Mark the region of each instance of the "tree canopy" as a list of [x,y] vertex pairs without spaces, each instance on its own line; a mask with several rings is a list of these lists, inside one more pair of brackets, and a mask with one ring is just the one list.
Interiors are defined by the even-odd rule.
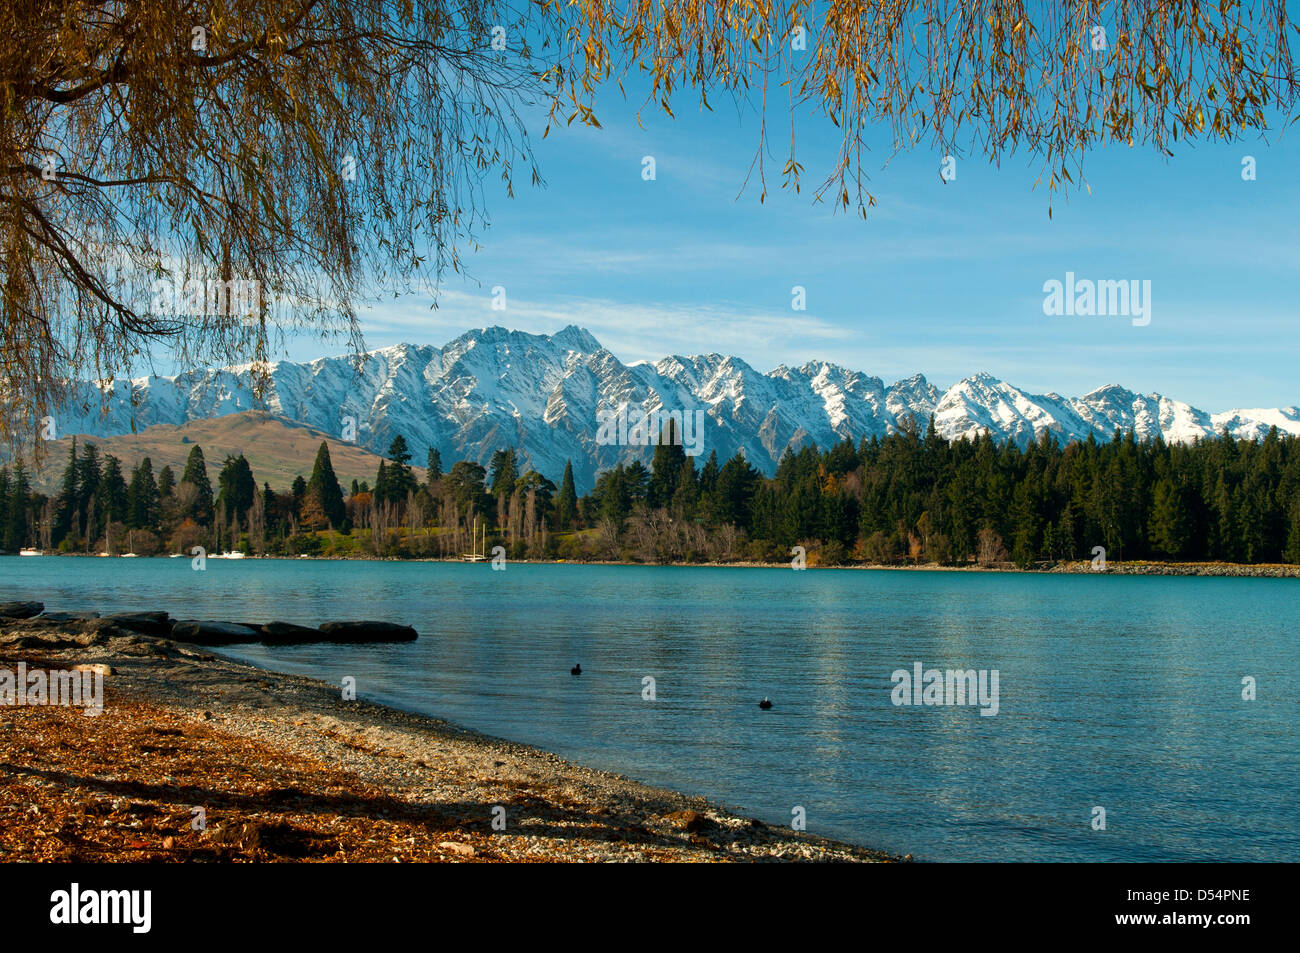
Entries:
[[0,8],[0,427],[9,438],[35,434],[74,378],[106,379],[151,362],[159,346],[176,362],[252,363],[257,377],[288,327],[341,335],[361,349],[355,303],[381,292],[431,287],[462,263],[484,222],[484,186],[489,178],[540,180],[525,115],[539,104],[553,120],[597,125],[597,96],[644,76],[648,106],[668,111],[682,88],[708,106],[721,95],[740,101],[759,115],[753,172],[764,198],[777,114],[789,115],[789,147],[780,172],[783,184],[798,190],[806,174],[795,136],[799,123],[832,122],[843,138],[829,167],[817,170],[816,198],[865,212],[872,204],[867,165],[914,146],[997,159],[1019,148],[1041,157],[1049,191],[1080,181],[1085,152],[1112,141],[1169,150],[1181,139],[1233,140],[1290,124],[1297,90],[1288,36],[1296,28],[1284,0],[1207,4],[1184,0],[1069,1],[1034,5],[933,0],[789,0],[657,0],[509,3],[470,0],[15,0]]

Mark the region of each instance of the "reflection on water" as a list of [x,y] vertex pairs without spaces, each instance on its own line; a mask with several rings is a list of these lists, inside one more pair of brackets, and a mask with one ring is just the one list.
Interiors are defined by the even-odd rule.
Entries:
[[[330,619],[384,618],[417,626],[420,641],[400,646],[243,648],[230,653],[262,665],[335,681],[352,674],[361,696],[423,711],[645,781],[702,794],[773,823],[786,824],[795,806],[806,808],[808,830],[926,859],[1093,860],[1300,860],[1297,635],[1300,631],[1298,580],[520,565],[495,573],[485,564],[294,561],[212,562],[199,574],[184,560],[4,558],[0,598],[33,597],[55,608],[164,608],[178,617],[317,623]],[[996,669],[1000,674],[1000,712],[981,718],[978,707],[895,707],[890,673],[919,661],[927,668]],[[1258,679],[1259,700],[1241,700],[1241,678]],[[1089,826],[1096,805],[1108,812],[1105,832]],[[641,697],[645,676],[655,678],[656,700]],[[776,704],[770,712],[756,706],[765,694]]]

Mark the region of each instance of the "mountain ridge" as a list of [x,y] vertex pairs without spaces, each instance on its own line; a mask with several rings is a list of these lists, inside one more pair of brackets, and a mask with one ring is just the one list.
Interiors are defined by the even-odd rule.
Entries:
[[706,412],[702,454],[716,450],[721,460],[742,451],[751,463],[770,475],[784,452],[812,442],[820,446],[896,432],[909,417],[923,427],[933,413],[937,432],[951,439],[983,433],[1024,445],[1048,431],[1062,442],[1095,436],[1100,441],[1132,428],[1138,438],[1186,442],[1228,430],[1233,436],[1258,440],[1272,427],[1300,436],[1300,408],[1236,408],[1214,414],[1156,393],[1141,394],[1112,383],[1075,398],[1033,394],[982,371],[941,390],[919,373],[887,385],[880,377],[823,359],[761,372],[733,354],[670,355],[653,362],[623,363],[586,329],[571,325],[549,336],[495,327],[469,330],[441,346],[402,343],[368,352],[357,370],[348,355],[302,362],[278,361],[269,365],[268,386],[260,398],[254,395],[248,365],[184,371],[176,375],[75,383],[70,401],[56,415],[61,432],[113,437],[160,423],[175,425],[247,410],[264,410],[337,435],[351,417],[359,446],[381,454],[396,433],[403,434],[420,464],[429,446],[438,448],[445,462],[468,458],[486,464],[493,451],[513,445],[524,464],[556,480],[570,459],[580,489],[592,486],[597,472],[636,459],[648,462],[654,447],[604,445],[596,441],[600,413],[620,410]]

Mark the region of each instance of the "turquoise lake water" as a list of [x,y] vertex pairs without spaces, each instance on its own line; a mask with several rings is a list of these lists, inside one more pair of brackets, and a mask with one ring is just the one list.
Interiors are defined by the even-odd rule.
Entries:
[[[808,831],[929,860],[1300,861],[1300,580],[512,564],[502,573],[482,564],[292,560],[210,561],[197,573],[188,559],[0,558],[0,600],[39,598],[51,609],[165,609],[180,618],[318,623],[332,619],[385,619],[414,625],[421,638],[411,645],[242,647],[227,653],[269,668],[338,681],[353,675],[361,697],[426,713],[655,784],[708,796],[748,815],[786,825],[802,807]],[[895,705],[891,674],[925,668],[997,671],[998,712],[986,717],[978,705]],[[1256,680],[1258,699],[1242,700],[1242,679]],[[1105,808],[1106,830],[1092,829],[1096,807]],[[654,679],[655,700],[643,697],[646,677]]]

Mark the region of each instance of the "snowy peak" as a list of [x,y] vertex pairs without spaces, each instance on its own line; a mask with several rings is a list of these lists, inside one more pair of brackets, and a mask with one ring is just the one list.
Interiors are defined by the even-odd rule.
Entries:
[[880,378],[823,359],[762,373],[738,357],[724,354],[672,355],[652,363],[624,364],[587,330],[573,324],[549,336],[493,327],[470,330],[441,347],[400,344],[366,353],[360,361],[348,356],[271,364],[269,386],[260,398],[254,395],[248,366],[184,371],[174,377],[147,377],[81,384],[59,416],[61,432],[113,436],[160,423],[177,424],[249,410],[264,410],[336,435],[347,432],[349,420],[359,446],[382,454],[395,434],[403,434],[420,464],[428,447],[438,449],[446,462],[468,457],[486,465],[495,449],[514,445],[524,463],[556,480],[570,459],[580,488],[590,488],[598,471],[634,460],[649,461],[653,447],[598,442],[599,421],[605,413],[704,412],[703,455],[716,451],[721,460],[742,451],[750,462],[771,474],[785,451],[889,435],[912,422],[923,430],[933,415],[938,433],[951,439],[985,434],[1024,445],[1049,432],[1062,442],[1134,431],[1137,438],[1184,442],[1224,432],[1247,439],[1261,439],[1274,427],[1284,434],[1300,435],[1300,408],[1238,409],[1212,414],[1158,394],[1142,394],[1111,384],[1076,398],[1033,394],[986,373],[976,373],[941,391],[920,374],[886,385]]

